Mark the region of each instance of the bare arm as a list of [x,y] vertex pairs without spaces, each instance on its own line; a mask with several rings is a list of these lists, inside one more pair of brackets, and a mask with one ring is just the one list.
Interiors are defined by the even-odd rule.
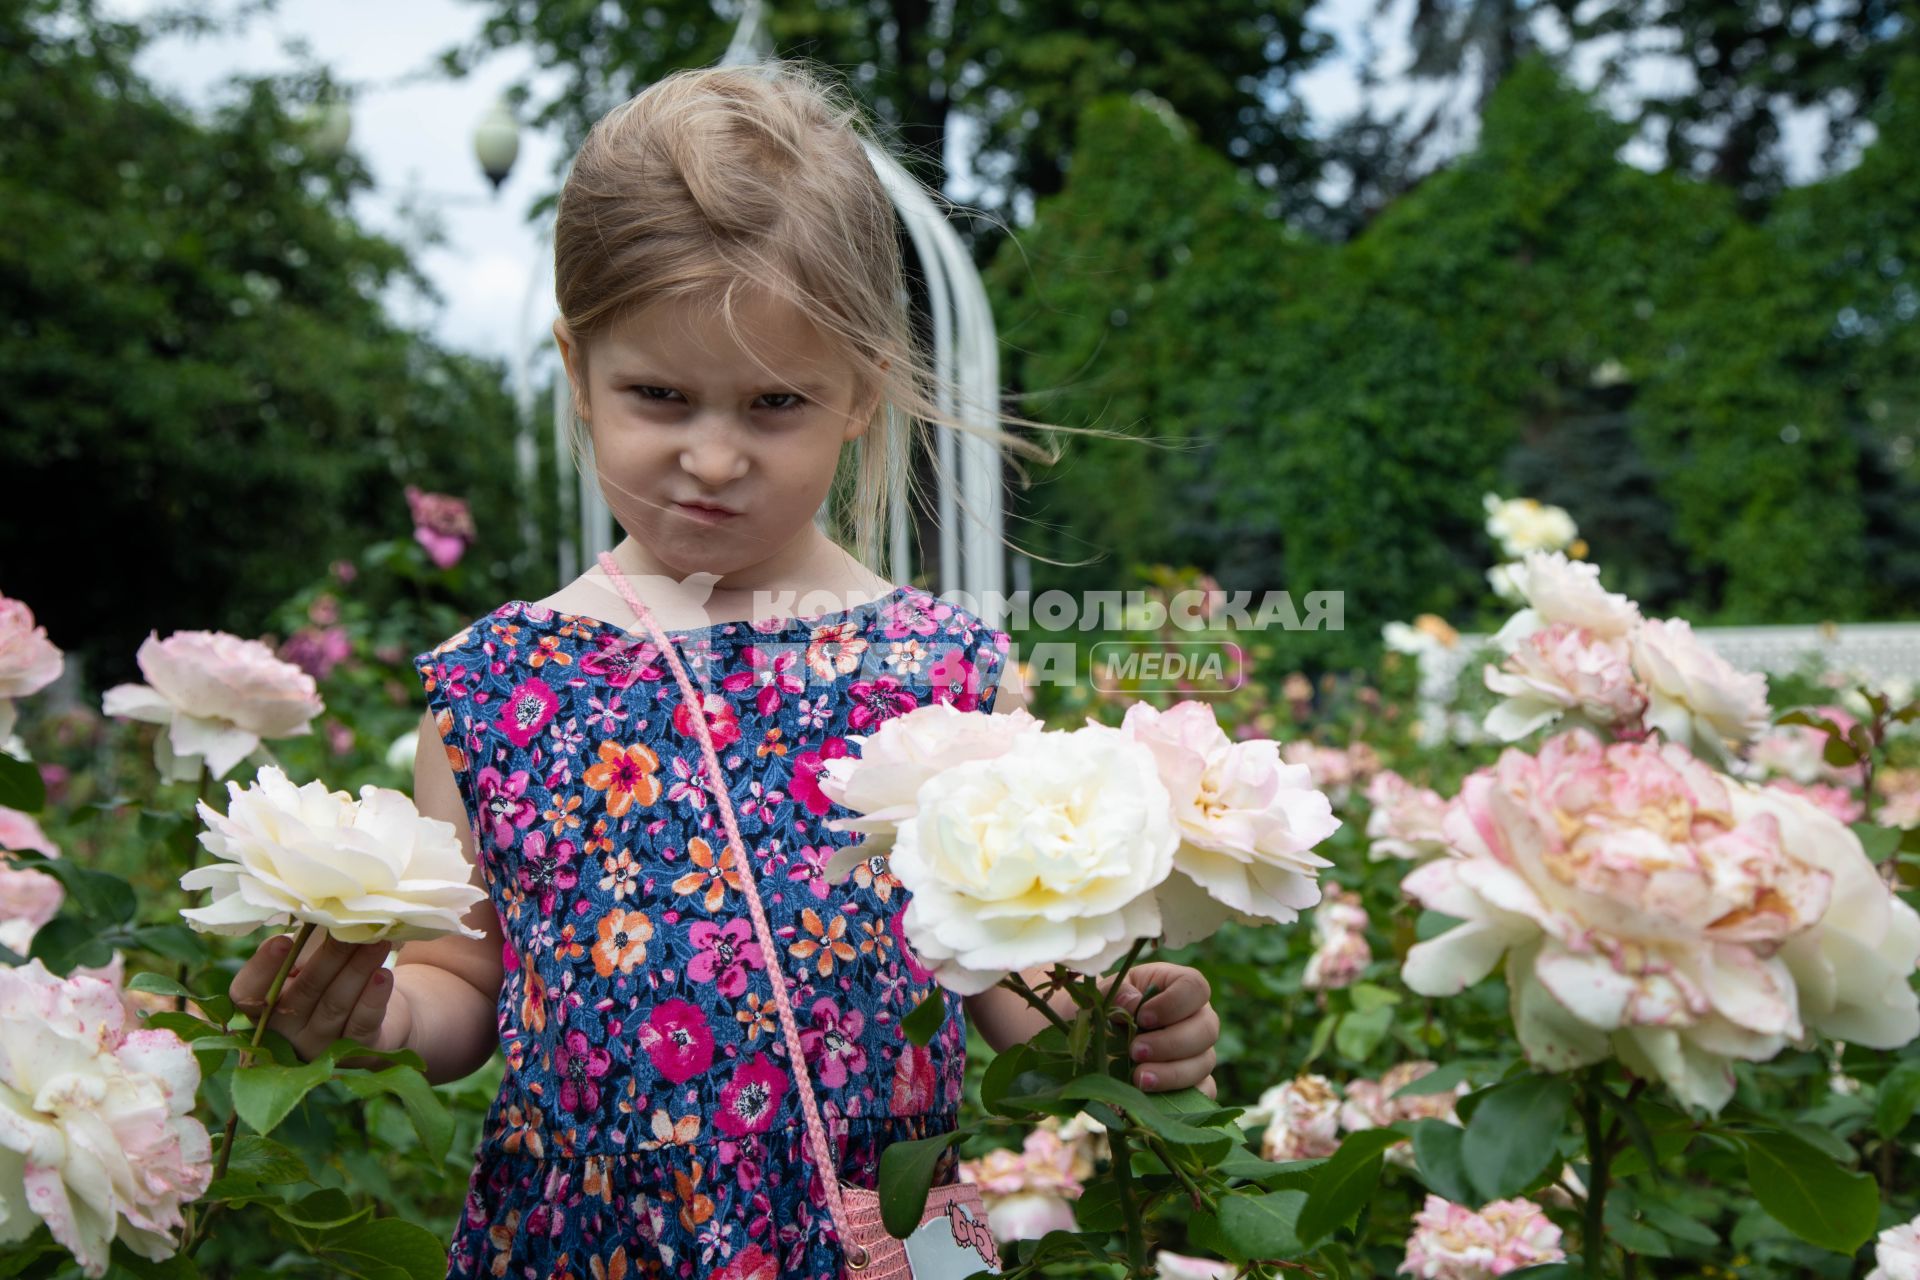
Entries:
[[[496,1007],[504,975],[499,918],[490,895],[480,899],[465,913],[464,924],[483,933],[479,940],[454,934],[402,944],[394,964],[395,1004],[400,1006],[405,1046],[422,1055],[429,1081],[436,1084],[459,1079],[486,1064],[498,1047]],[[431,712],[422,721],[415,764],[414,799],[421,814],[452,823],[467,859],[473,884],[485,888],[475,855],[474,834]]]

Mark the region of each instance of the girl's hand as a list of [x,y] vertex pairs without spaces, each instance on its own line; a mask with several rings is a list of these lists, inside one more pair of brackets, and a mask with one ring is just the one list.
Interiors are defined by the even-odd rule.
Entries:
[[1130,968],[1116,1000],[1116,1007],[1131,1011],[1141,1032],[1132,1041],[1133,1081],[1142,1091],[1167,1091],[1196,1086],[1211,1099],[1217,1096],[1212,1074],[1221,1021],[1210,1003],[1210,986],[1203,973],[1191,967],[1168,962],[1145,962]]
[[[381,967],[392,946],[388,943],[347,944],[317,930],[283,985],[268,1027],[286,1037],[302,1061],[312,1061],[337,1039],[346,1038],[373,1049],[388,1051],[403,1048],[411,1018],[404,997],[394,1001],[394,972]],[[281,935],[266,941],[233,977],[228,993],[236,1009],[257,1020],[263,1010],[267,993],[296,935]],[[388,1064],[380,1058],[356,1057],[340,1059],[337,1066],[379,1068]]]

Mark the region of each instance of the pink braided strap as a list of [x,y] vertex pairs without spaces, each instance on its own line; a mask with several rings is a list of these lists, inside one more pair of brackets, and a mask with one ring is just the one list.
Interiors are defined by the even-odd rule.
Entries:
[[845,1202],[835,1158],[823,1124],[772,931],[756,887],[754,871],[747,854],[727,792],[725,777],[708,726],[704,705],[671,642],[644,603],[634,593],[609,552],[602,551],[598,561],[645,627],[672,669],[688,707],[714,787],[715,796],[746,895],[755,932],[771,978],[779,1019],[800,1093],[802,1109],[809,1140],[820,1170],[830,1213],[844,1249],[861,1253],[855,1267],[864,1267],[870,1256],[867,1248],[855,1239],[853,1218]]

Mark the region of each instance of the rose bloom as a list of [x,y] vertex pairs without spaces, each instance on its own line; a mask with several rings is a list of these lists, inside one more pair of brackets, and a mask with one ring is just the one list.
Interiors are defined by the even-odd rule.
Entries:
[[1777,778],[1766,783],[1769,787],[1800,796],[1841,822],[1850,824],[1862,820],[1865,812],[1864,803],[1845,787],[1822,783],[1802,784],[1786,778]]
[[1440,824],[1448,802],[1431,788],[1419,787],[1392,770],[1383,770],[1370,781],[1365,795],[1372,806],[1366,826],[1370,861],[1383,861],[1391,857],[1418,862],[1445,852],[1447,848]]
[[1344,988],[1357,979],[1373,958],[1365,934],[1369,919],[1359,896],[1336,885],[1330,885],[1320,906],[1313,911],[1312,927],[1317,946],[1310,958],[1301,983],[1306,990],[1327,990]]
[[1332,806],[1345,805],[1354,785],[1363,785],[1380,767],[1379,755],[1364,742],[1356,742],[1345,748],[1330,747],[1301,739],[1285,745],[1281,750],[1282,759],[1290,765],[1305,766],[1313,786],[1325,792]]
[[[1767,728],[1754,743],[1749,754],[1750,764],[1764,775],[1782,776],[1800,784],[1826,783],[1844,787],[1858,787],[1864,780],[1864,764],[1837,766],[1827,763],[1824,754],[1829,738],[1825,731],[1812,726],[1793,724],[1776,724]],[[1811,715],[1831,721],[1845,733],[1858,725],[1856,718],[1840,707],[1828,705],[1805,708]]]
[[1400,1272],[1422,1280],[1488,1280],[1525,1267],[1565,1260],[1561,1231],[1532,1203],[1523,1199],[1493,1201],[1477,1212],[1429,1194],[1415,1222]]
[[1627,641],[1601,639],[1573,623],[1555,621],[1524,637],[1498,667],[1485,663],[1482,676],[1487,688],[1503,697],[1484,717],[1483,728],[1498,741],[1516,741],[1560,719],[1601,727],[1637,724],[1647,705],[1646,696],[1637,683],[1628,660]]
[[247,790],[228,782],[229,808],[224,816],[200,800],[195,807],[206,828],[198,840],[222,861],[190,870],[178,881],[183,889],[213,889],[215,898],[205,907],[183,909],[180,914],[197,930],[239,937],[267,924],[313,922],[342,942],[407,941],[456,932],[477,939],[484,935],[461,922],[466,910],[487,893],[473,883],[452,824],[421,815],[405,793],[364,785],[358,801],[315,780],[297,789],[280,769],[265,765]]
[[1087,973],[1101,972],[1135,942],[1177,928],[1177,920],[1164,920],[1155,893],[1168,877],[1181,835],[1151,750],[1114,728],[1092,724],[1070,732],[1019,733],[1001,754],[943,768],[918,787],[916,815],[899,826],[890,868],[911,896],[901,923],[914,948],[942,984],[963,994],[978,994],[1012,971],[1059,963]]
[[1874,787],[1881,799],[1875,810],[1875,821],[1881,825],[1894,828],[1908,828],[1920,826],[1920,768],[1882,770],[1875,774]]
[[962,1162],[959,1169],[960,1180],[979,1185],[988,1214],[988,1226],[998,1240],[1036,1239],[1052,1230],[1076,1230],[1071,1202],[1085,1190],[1074,1168],[1077,1157],[1072,1145],[1062,1141],[1057,1132],[1038,1127],[1027,1134],[1022,1151],[998,1149],[977,1160]]
[[1450,995],[1483,978],[1504,955],[1518,1038],[1533,1064],[1557,1072],[1617,1055],[1635,1074],[1663,1080],[1683,1102],[1717,1112],[1733,1093],[1732,1058],[1763,1061],[1804,1036],[1807,1025],[1841,1039],[1892,1049],[1920,1034],[1920,1009],[1906,981],[1920,955],[1920,918],[1881,883],[1852,832],[1799,797],[1727,779],[1672,742],[1603,744],[1579,728],[1549,739],[1536,758],[1514,749],[1467,779],[1445,823],[1453,854],[1413,871],[1402,888],[1423,905],[1463,923],[1409,951],[1402,977],[1415,992]]
[[449,495],[423,491],[409,484],[404,491],[415,526],[415,538],[423,547],[436,567],[445,570],[456,564],[477,535],[466,500]]
[[1310,850],[1341,827],[1327,796],[1313,788],[1310,769],[1281,763],[1280,745],[1269,738],[1232,741],[1218,723],[1210,703],[1189,699],[1163,712],[1147,703],[1134,703],[1126,712],[1120,732],[1150,748],[1171,801],[1181,840],[1173,860],[1173,875],[1161,892],[1168,945],[1179,946],[1210,934],[1227,918],[1249,923],[1290,921],[1321,899],[1317,871],[1333,864]]
[[1241,1273],[1231,1263],[1176,1254],[1162,1250],[1156,1252],[1154,1266],[1160,1280],[1232,1280]]
[[1643,622],[1630,639],[1632,669],[1646,689],[1649,702],[1645,723],[1668,739],[1726,764],[1768,727],[1771,716],[1765,675],[1740,671],[1700,640],[1686,621],[1678,619],[1653,619]]
[[0,741],[9,737],[17,717],[11,700],[38,692],[58,678],[64,667],[64,654],[48,639],[44,626],[36,625],[31,608],[22,601],[0,595]]
[[161,641],[152,632],[138,650],[138,662],[148,684],[123,684],[105,691],[102,708],[106,715],[164,724],[155,744],[155,760],[164,777],[188,782],[197,777],[202,759],[216,779],[223,776],[265,740],[310,734],[312,720],[324,711],[312,675],[276,656],[264,643],[219,632],[182,630]]
[[1277,1162],[1328,1157],[1337,1147],[1340,1100],[1327,1077],[1305,1073],[1295,1079],[1269,1088],[1241,1119],[1242,1125],[1249,1128],[1264,1124],[1266,1128],[1262,1140],[1262,1156]]
[[1486,532],[1502,547],[1502,554],[1516,560],[1530,552],[1558,551],[1571,545],[1577,537],[1577,528],[1567,510],[1529,498],[1503,499],[1490,492],[1483,495],[1483,507],[1487,515]]
[[1867,1280],[1920,1280],[1920,1217],[1912,1221],[1880,1232],[1877,1238],[1875,1257],[1876,1267],[1867,1275]]
[[1502,652],[1511,653],[1532,632],[1557,624],[1567,624],[1586,632],[1597,641],[1625,640],[1642,621],[1638,606],[1625,595],[1606,591],[1599,583],[1599,567],[1591,563],[1571,560],[1559,551],[1529,553],[1519,564],[1507,566],[1526,607],[1514,614],[1493,639]]
[[[1464,1082],[1438,1092],[1395,1098],[1399,1090],[1437,1069],[1432,1061],[1406,1061],[1388,1069],[1378,1081],[1360,1079],[1348,1082],[1344,1087],[1345,1099],[1338,1113],[1341,1127],[1350,1132],[1386,1127],[1403,1120],[1438,1119],[1458,1126],[1455,1104],[1471,1088]],[[1401,1167],[1414,1168],[1411,1142],[1401,1141],[1386,1150],[1386,1158]]]
[[827,825],[833,830],[860,832],[865,838],[841,848],[825,870],[828,879],[838,881],[865,859],[884,852],[893,844],[899,825],[915,817],[920,786],[937,773],[965,761],[988,759],[1003,753],[1019,735],[1041,732],[1044,724],[1021,707],[1006,715],[982,715],[959,711],[949,703],[939,701],[888,719],[873,734],[848,734],[848,742],[859,745],[859,754],[823,760],[819,789],[835,803],[854,811],[859,817],[835,819]]
[[193,1115],[200,1068],[187,1044],[171,1031],[128,1028],[129,1014],[115,986],[87,975],[59,978],[35,960],[19,967],[0,969],[0,1151],[11,1158],[0,1158],[0,1241],[24,1240],[42,1220],[90,1278],[105,1276],[115,1240],[145,1259],[160,1261],[176,1252],[175,1229],[185,1226],[182,1206],[202,1196],[211,1182],[211,1145],[206,1128]]

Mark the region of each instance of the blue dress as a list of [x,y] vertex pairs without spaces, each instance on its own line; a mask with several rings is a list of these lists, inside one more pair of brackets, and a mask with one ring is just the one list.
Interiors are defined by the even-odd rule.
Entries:
[[930,701],[989,713],[1010,640],[970,612],[915,587],[849,610],[759,623],[732,622],[670,633],[700,694],[780,955],[760,953],[688,707],[671,671],[642,629],[510,600],[414,660],[473,830],[477,863],[502,926],[504,974],[496,1015],[506,1074],[489,1112],[449,1257],[448,1277],[608,1280],[638,1275],[756,1280],[840,1280],[842,1259],[807,1140],[766,966],[783,967],[822,1111],[848,1181],[871,1187],[886,1144],[952,1130],[961,1098],[965,1042],[961,1000],[949,993],[947,1022],[925,1049],[904,1039],[898,1023],[936,985],[905,944],[900,919],[908,895],[878,859],[834,886],[821,873],[833,850],[858,837],[825,825],[850,813],[821,793],[822,761],[859,752],[851,738]]

